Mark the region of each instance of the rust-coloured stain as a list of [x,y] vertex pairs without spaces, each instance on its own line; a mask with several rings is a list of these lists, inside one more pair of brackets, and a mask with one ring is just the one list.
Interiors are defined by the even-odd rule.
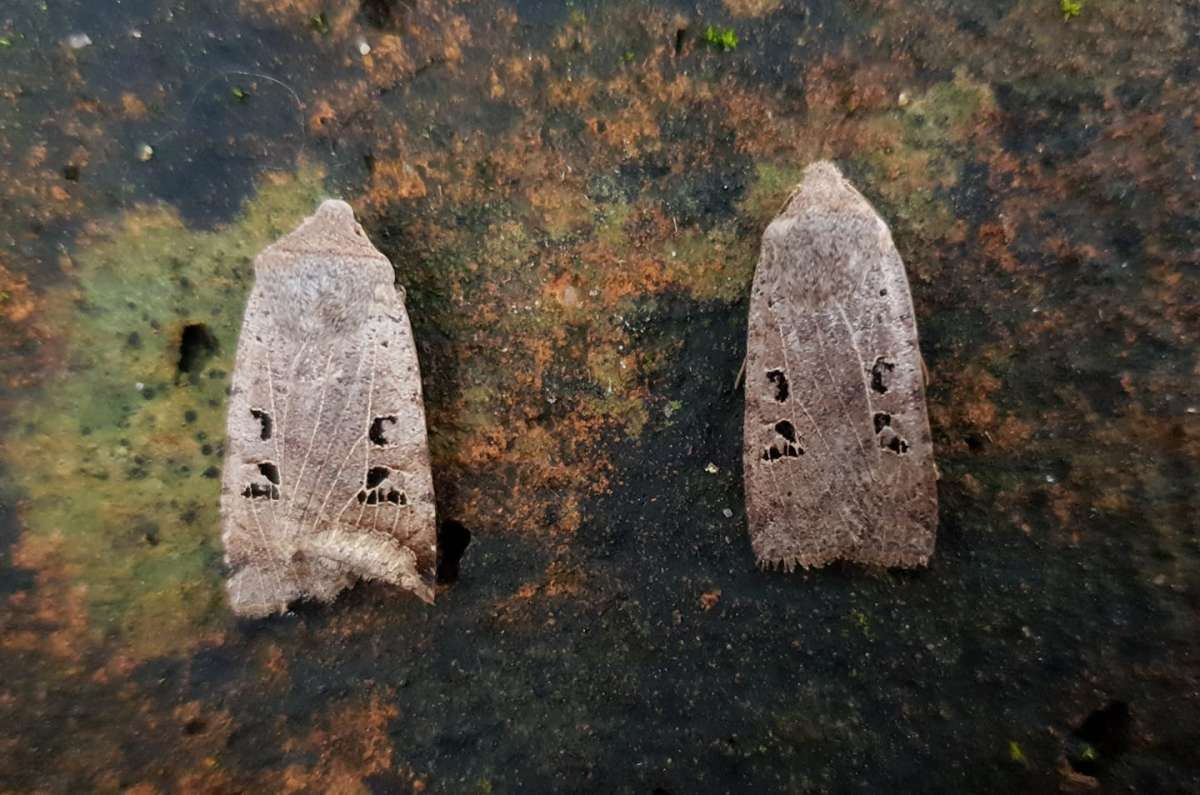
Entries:
[[409,321],[388,260],[370,243],[347,203],[328,200],[298,228],[261,252],[255,262],[255,285],[248,302],[239,339],[227,423],[228,445],[221,500],[226,560],[232,570],[227,583],[232,609],[239,615],[257,617],[284,610],[289,602],[303,597],[327,602],[360,577],[400,585],[432,603],[435,550],[434,505],[419,369]]
[[760,566],[821,566],[840,558],[875,565],[912,567],[926,564],[933,550],[937,520],[936,474],[924,392],[923,370],[907,276],[886,223],[830,162],[808,166],[802,183],[780,215],[767,227],[753,286],[749,322],[744,440],[746,499],[752,545]]

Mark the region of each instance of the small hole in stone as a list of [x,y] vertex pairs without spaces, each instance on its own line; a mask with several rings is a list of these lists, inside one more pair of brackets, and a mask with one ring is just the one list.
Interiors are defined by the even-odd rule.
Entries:
[[674,51],[675,55],[680,55],[682,52],[686,43],[687,35],[687,27],[678,27],[675,33],[674,40]]
[[[1129,706],[1125,701],[1110,701],[1102,708],[1093,711],[1078,728],[1073,731],[1074,735],[1092,745],[1104,759],[1112,760],[1129,749],[1131,742],[1132,719]],[[1072,766],[1080,772],[1094,774],[1100,760],[1094,759],[1071,760]]]
[[79,181],[81,170],[79,166],[74,164],[69,164],[63,167],[62,172],[64,179],[74,182]]
[[883,297],[888,295],[888,293],[887,289],[880,289],[879,292],[879,296]]
[[908,451],[909,447],[906,441],[897,436],[893,436],[886,444],[887,449],[889,449],[898,454],[903,454]]
[[402,25],[405,16],[413,4],[413,0],[360,0],[359,7],[369,25],[378,29],[395,29]]
[[973,452],[981,452],[984,448],[985,444],[983,438],[976,434],[972,433],[967,435],[965,440],[969,449]]
[[766,373],[768,381],[774,385],[775,389],[774,399],[778,402],[783,402],[787,400],[789,395],[789,386],[787,378],[784,372],[778,369],[770,370]]
[[790,421],[786,420],[782,420],[776,423],[775,428],[777,433],[789,442],[796,443],[797,439],[794,427]]
[[273,430],[273,424],[270,415],[264,411],[256,409],[251,409],[251,415],[261,423],[261,429],[260,438],[265,441],[271,439]]
[[874,425],[875,431],[878,435],[885,427],[889,427],[891,423],[891,418],[890,414],[880,412],[874,414]]
[[218,350],[218,342],[204,324],[191,324],[184,327],[181,335],[177,370],[178,374],[200,374],[207,363]]
[[471,542],[472,534],[466,527],[456,520],[448,519],[439,526],[437,536],[437,582],[445,584],[453,583],[458,579],[461,558]]
[[201,733],[206,729],[206,725],[204,721],[198,718],[194,718],[187,721],[183,726],[183,730],[186,735],[195,735]]

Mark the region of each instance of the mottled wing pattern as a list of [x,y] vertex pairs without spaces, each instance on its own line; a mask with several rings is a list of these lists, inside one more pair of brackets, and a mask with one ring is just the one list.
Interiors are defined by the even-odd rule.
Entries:
[[905,271],[886,226],[866,201],[827,163],[808,168],[803,185],[767,230],[752,292],[747,355],[744,463],[750,533],[757,558],[764,566],[821,566],[839,558],[890,567],[925,565],[933,549],[937,518],[936,480],[917,336]]
[[239,343],[229,405],[226,465],[223,477],[222,512],[231,604],[237,613],[256,617],[285,609],[288,602],[305,597],[327,602],[360,577],[399,584],[431,602],[435,547],[434,508],[418,363],[404,303],[393,288],[391,266],[365,241],[339,241],[334,233],[350,225],[361,235],[346,204],[329,202],[299,230],[265,251],[256,262],[256,283],[248,302]]

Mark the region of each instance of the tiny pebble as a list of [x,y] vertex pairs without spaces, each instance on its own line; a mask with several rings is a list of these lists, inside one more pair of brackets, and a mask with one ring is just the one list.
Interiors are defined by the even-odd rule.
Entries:
[[371,52],[371,48],[369,44],[364,40],[360,39],[358,42],[358,50],[361,56],[366,56]]
[[76,33],[67,37],[66,42],[69,48],[76,50],[82,49],[89,46],[93,43],[89,36],[83,33]]
[[733,510],[726,508],[722,512],[726,518],[733,518]]
[[715,464],[710,462],[705,468],[705,471],[710,474],[714,474],[718,473],[719,469]]
[[142,162],[147,162],[153,158],[154,154],[153,148],[150,145],[142,143],[137,150],[137,159]]
[[906,107],[910,102],[910,97],[907,91],[902,91],[898,97],[898,103],[900,107]]
[[136,382],[135,385],[135,389],[140,392],[144,389],[145,385],[143,382]]

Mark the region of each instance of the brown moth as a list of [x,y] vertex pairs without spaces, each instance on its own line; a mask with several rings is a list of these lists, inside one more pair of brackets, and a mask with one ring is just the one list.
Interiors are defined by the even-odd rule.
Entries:
[[292,232],[263,250],[255,260],[255,283],[246,307],[232,376],[221,506],[230,604],[237,615],[258,617],[286,610],[289,602],[304,598],[327,602],[359,578],[380,580],[404,587],[431,604],[436,556],[435,508],[418,363],[408,316],[389,261],[370,243],[347,203],[330,200]]
[[923,367],[906,273],[886,223],[830,162],[818,162],[806,168],[801,184],[766,230],[753,283],[748,329],[744,426],[744,472],[749,530],[758,565],[784,568],[823,566],[837,559],[890,567],[924,566],[933,552],[937,519],[936,472],[925,400]]

